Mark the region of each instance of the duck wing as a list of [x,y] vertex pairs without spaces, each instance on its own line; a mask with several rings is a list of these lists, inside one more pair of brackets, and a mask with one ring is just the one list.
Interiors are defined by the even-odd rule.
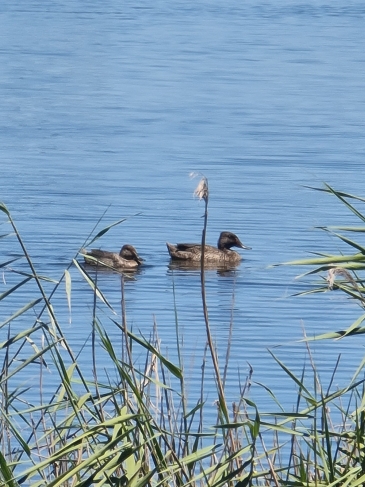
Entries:
[[201,246],[201,244],[195,243],[179,243],[177,244],[176,245],[176,249],[180,251],[185,251],[193,248],[196,247],[200,248]]
[[101,259],[105,258],[110,259],[115,259],[115,253],[98,249],[91,249],[91,251],[87,254],[97,259]]
[[[200,243],[180,243],[176,245],[176,249],[180,251],[201,252],[202,247]],[[216,252],[219,250],[215,247],[210,245],[205,244],[205,252]]]

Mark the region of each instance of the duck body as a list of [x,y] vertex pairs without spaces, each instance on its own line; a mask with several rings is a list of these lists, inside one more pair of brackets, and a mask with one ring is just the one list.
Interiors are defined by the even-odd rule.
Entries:
[[[204,262],[212,264],[238,264],[241,260],[241,256],[238,252],[231,250],[231,247],[237,247],[249,250],[251,247],[244,246],[238,237],[231,232],[222,232],[218,240],[218,246],[205,245],[204,250]],[[202,248],[201,244],[191,243],[179,243],[175,245],[168,243],[166,243],[170,255],[173,260],[196,262],[201,262]]]
[[131,245],[124,245],[119,253],[120,254],[112,252],[98,249],[93,249],[89,251],[82,249],[81,253],[84,257],[85,263],[89,265],[98,266],[103,266],[107,268],[111,268],[121,270],[132,270],[138,268],[142,264],[143,260],[139,256],[135,248]]

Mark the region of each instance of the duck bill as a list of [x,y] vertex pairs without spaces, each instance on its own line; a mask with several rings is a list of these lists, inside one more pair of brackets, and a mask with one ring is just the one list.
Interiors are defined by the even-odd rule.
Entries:
[[144,261],[144,259],[143,259],[136,254],[135,255],[135,259],[139,265],[142,265]]
[[242,242],[238,239],[237,238],[236,246],[243,249],[247,250],[251,250],[251,247],[246,246],[242,244]]

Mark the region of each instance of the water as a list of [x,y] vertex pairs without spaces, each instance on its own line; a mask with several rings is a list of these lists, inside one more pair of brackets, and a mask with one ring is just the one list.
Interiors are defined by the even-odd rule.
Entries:
[[[289,409],[294,401],[293,386],[266,351],[269,347],[299,375],[306,358],[305,346],[298,344],[304,326],[308,335],[346,328],[359,316],[359,308],[335,292],[303,298],[290,298],[292,294],[308,288],[310,281],[294,280],[302,270],[289,267],[269,268],[271,264],[309,256],[309,251],[337,252],[347,248],[314,226],[355,223],[354,217],[328,195],[309,190],[304,186],[321,186],[324,180],[342,191],[363,195],[365,79],[364,26],[365,9],[362,2],[245,2],[197,2],[191,5],[181,2],[103,2],[32,2],[2,2],[0,9],[1,116],[0,145],[0,198],[9,208],[39,273],[58,279],[103,214],[100,229],[125,216],[128,220],[105,235],[96,245],[117,252],[123,243],[133,243],[146,262],[144,270],[125,285],[128,322],[135,332],[149,336],[155,319],[163,348],[175,360],[176,348],[173,285],[179,322],[184,337],[186,362],[191,368],[191,395],[197,394],[198,381],[194,371],[199,370],[205,337],[198,273],[170,269],[165,243],[201,239],[203,205],[191,196],[198,181],[187,178],[191,171],[201,171],[209,179],[210,195],[207,241],[214,244],[221,230],[234,231],[251,250],[235,273],[207,272],[207,295],[212,331],[223,363],[232,314],[233,328],[228,396],[236,400],[238,367],[244,377],[251,363],[256,381],[268,384]],[[65,293],[60,289],[59,319],[68,338],[84,370],[91,370],[90,355],[83,345],[91,329],[92,294],[76,269],[72,269],[72,312],[70,324]],[[350,338],[336,342],[321,342],[314,347],[314,356],[324,383],[328,383],[338,353],[342,354],[340,370],[334,385],[345,385],[363,356],[362,338]],[[98,283],[115,309],[120,312],[120,277],[115,274],[102,274]],[[1,321],[31,299],[28,287],[19,292],[22,302],[2,306]],[[20,253],[11,238],[1,240],[1,263]],[[252,396],[265,410],[268,398],[259,387],[253,387]],[[4,271],[1,293],[13,282],[9,272]],[[116,341],[120,338],[107,316],[104,324]],[[25,271],[25,262],[12,265]]]

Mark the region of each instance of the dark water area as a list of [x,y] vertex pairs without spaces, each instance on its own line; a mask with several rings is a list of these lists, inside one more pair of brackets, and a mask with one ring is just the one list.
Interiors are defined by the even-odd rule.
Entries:
[[[315,278],[295,280],[302,268],[269,267],[276,263],[310,256],[309,251],[338,253],[347,247],[315,226],[358,223],[353,215],[330,195],[310,190],[306,186],[321,187],[325,181],[339,190],[363,196],[365,86],[365,8],[362,2],[237,2],[153,2],[65,2],[2,2],[0,9],[0,110],[0,199],[8,206],[39,273],[57,280],[102,217],[97,231],[126,216],[126,221],[108,232],[94,245],[117,252],[124,243],[132,243],[147,263],[134,279],[124,282],[128,321],[134,332],[149,336],[156,321],[162,349],[176,359],[176,337],[174,301],[184,342],[186,362],[191,368],[191,395],[200,386],[194,372],[199,370],[206,338],[201,303],[199,272],[170,268],[165,242],[200,241],[205,206],[192,196],[198,180],[189,180],[189,172],[201,172],[208,178],[210,191],[207,242],[215,244],[222,229],[235,232],[251,249],[235,272],[207,271],[206,282],[211,329],[223,363],[232,321],[233,325],[228,396],[235,400],[238,368],[244,377],[250,364],[254,371],[253,379],[271,387],[287,407],[294,403],[293,384],[283,375],[266,349],[271,349],[298,375],[308,357],[304,344],[300,343],[304,327],[308,335],[346,328],[360,315],[360,308],[336,292],[298,298],[291,295],[308,289]],[[70,269],[72,280],[72,310],[70,318],[64,289],[61,285],[54,302],[63,330],[85,371],[91,369],[89,346],[84,344],[91,331],[93,294],[75,267]],[[313,354],[324,383],[328,382],[338,354],[342,356],[335,386],[345,385],[363,357],[362,337],[313,344]],[[120,314],[121,284],[119,274],[101,273],[97,283]],[[1,263],[21,253],[13,238],[1,239]],[[22,305],[15,301],[2,301],[1,322]],[[16,278],[4,267],[0,293],[4,292]],[[251,396],[265,407],[266,392],[253,386]],[[107,330],[117,343],[119,334],[104,310]],[[30,300],[33,290],[26,286],[18,292],[24,303]],[[25,271],[24,260],[11,266]],[[9,232],[3,216],[1,233]]]

